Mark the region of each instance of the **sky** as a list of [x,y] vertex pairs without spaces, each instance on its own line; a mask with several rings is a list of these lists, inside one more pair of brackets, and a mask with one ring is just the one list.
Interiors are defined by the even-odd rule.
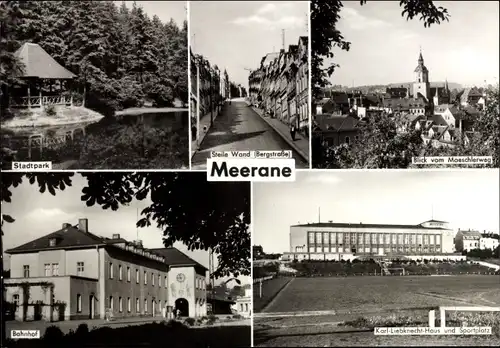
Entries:
[[248,69],[258,69],[262,57],[269,53],[277,51],[282,48],[282,29],[285,29],[285,47],[298,43],[299,36],[308,36],[307,31],[309,8],[309,3],[304,1],[286,2],[236,1],[193,1],[189,3],[190,9],[190,43],[193,53],[202,55],[209,60],[212,65],[217,65],[222,72],[226,68],[230,80],[248,88]]
[[426,171],[393,170],[389,171],[297,171],[296,182],[286,183],[253,183],[253,218],[252,245],[261,245],[265,253],[282,253],[289,250],[289,227],[292,225],[318,222],[320,214],[322,222],[381,224],[411,224],[416,225],[431,219],[449,222],[451,228],[484,230],[499,233],[499,169],[448,170]]
[[[4,223],[3,228],[4,233],[3,242],[4,250],[18,246],[61,229],[63,223],[77,224],[79,218],[87,218],[90,232],[100,236],[111,238],[113,234],[119,233],[121,237],[129,241],[137,240],[137,234],[145,248],[164,248],[162,241],[162,231],[153,226],[145,228],[136,229],[137,213],[150,204],[148,199],[133,202],[128,206],[122,206],[116,211],[104,210],[99,206],[87,207],[85,203],[80,200],[82,189],[86,184],[86,180],[77,173],[73,177],[73,185],[62,191],[58,191],[54,197],[48,193],[41,194],[38,190],[38,185],[31,185],[24,180],[22,185],[12,189],[12,203],[2,203],[2,214],[9,214],[15,219],[15,223]],[[208,251],[188,251],[187,247],[180,242],[173,245],[208,269]],[[240,277],[241,284],[250,284],[250,277]],[[228,286],[236,285],[236,282],[229,282]],[[215,281],[216,285],[225,279]],[[215,264],[218,260],[214,255]]]
[[[167,23],[172,19],[181,27],[184,20],[187,20],[187,1],[136,1],[137,4],[140,5],[147,14],[151,18],[155,15],[157,15],[163,23]],[[127,7],[132,8],[134,1],[123,1],[126,3]],[[121,6],[122,1],[113,1],[118,5],[116,6]]]
[[450,15],[450,20],[426,29],[418,17],[408,21],[402,16],[398,1],[368,1],[366,5],[361,6],[358,1],[344,1],[337,28],[343,35],[345,40],[351,42],[350,51],[343,51],[338,48],[333,49],[334,61],[340,65],[329,79],[335,85],[356,86],[414,81],[413,71],[417,65],[420,46],[423,54],[425,64],[430,71],[429,76],[431,82],[449,81],[468,86],[474,85],[483,86],[485,81],[492,84],[498,83],[499,73],[499,1],[434,1],[435,5],[445,7]]

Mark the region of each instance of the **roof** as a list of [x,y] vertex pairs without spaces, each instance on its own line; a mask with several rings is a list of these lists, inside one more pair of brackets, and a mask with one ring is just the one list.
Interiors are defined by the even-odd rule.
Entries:
[[164,257],[166,261],[171,267],[192,266],[200,267],[206,270],[208,269],[179,250],[170,246],[169,248],[160,248],[150,249],[151,251]]
[[423,65],[418,65],[414,71],[415,72],[428,72],[428,69],[424,66],[426,65],[421,64]]
[[320,115],[316,115],[316,119],[319,125],[322,130],[333,130],[338,132],[343,131],[349,131],[358,130],[357,126],[359,122],[356,118],[349,116],[340,116]]
[[[40,251],[41,250],[53,250],[77,247],[104,245],[106,244],[105,239],[97,236],[91,233],[86,233],[73,226],[68,226],[70,227],[63,228],[47,235],[6,251],[4,252],[11,254]],[[54,238],[58,239],[56,246],[50,246],[50,240]]]
[[478,231],[464,231],[460,230],[460,233],[461,231],[462,235],[467,236],[478,237],[480,238],[482,236],[480,232]]
[[[132,243],[122,238],[113,239],[99,236],[92,233],[81,231],[78,227],[67,224],[67,226],[49,234],[17,247],[4,251],[9,254],[16,254],[41,251],[67,249],[112,245],[122,243]],[[143,248],[144,250],[165,258],[165,263],[171,266],[194,266],[201,267],[206,270],[208,269],[174,247],[170,248],[159,248],[151,249]],[[56,238],[57,241],[55,246],[50,246],[50,239]]]
[[402,99],[384,99],[383,103],[385,107],[389,107],[395,109],[399,108],[404,109],[419,108],[423,108],[425,107],[425,103],[420,99],[411,99],[406,98]]
[[401,116],[401,120],[406,121],[412,123],[420,119],[424,120],[425,118],[425,116],[419,114],[405,113],[405,114]]
[[358,223],[360,224],[352,223],[312,223],[310,224],[305,224],[293,225],[290,227],[308,227],[331,228],[335,227],[340,228],[377,228],[400,229],[430,229],[434,230],[438,229],[442,229],[446,230],[446,228],[439,227],[427,228],[422,226],[422,224],[416,225],[403,225],[381,224],[370,224]]
[[442,115],[438,114],[434,114],[432,117],[432,119],[436,126],[444,126],[448,125],[448,124]]
[[71,79],[77,76],[62,66],[43,49],[40,45],[31,43],[25,43],[15,52],[15,56],[24,64],[24,69],[22,77],[33,77],[47,79]]

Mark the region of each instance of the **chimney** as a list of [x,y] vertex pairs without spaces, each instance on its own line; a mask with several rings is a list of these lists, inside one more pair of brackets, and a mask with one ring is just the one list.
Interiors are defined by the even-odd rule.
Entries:
[[112,239],[120,239],[120,234],[113,234],[112,237]]
[[83,232],[86,233],[88,233],[88,219],[86,218],[80,218],[78,224],[78,229]]
[[68,228],[72,226],[70,223],[63,223],[62,225],[62,229],[64,229]]

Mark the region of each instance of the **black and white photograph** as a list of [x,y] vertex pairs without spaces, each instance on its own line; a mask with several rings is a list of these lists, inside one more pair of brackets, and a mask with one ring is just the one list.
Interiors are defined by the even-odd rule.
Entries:
[[[312,139],[312,168],[329,169],[357,169],[459,167],[498,168],[500,148],[499,103],[499,3],[487,1],[369,1],[311,0]],[[411,159],[417,157],[446,157],[451,156],[491,157],[460,163],[421,164]]]
[[[251,343],[250,212],[250,182],[207,183],[205,174],[200,172],[142,172],[99,172],[3,173],[2,178],[2,265],[3,275],[2,328],[3,346],[13,347],[78,346],[149,346],[161,341],[173,347],[249,347]],[[37,339],[22,340],[27,331],[38,335]],[[190,188],[197,196],[185,193]],[[201,198],[217,196],[217,200]]]
[[190,66],[191,164],[191,169],[205,169],[212,152],[261,150],[268,151],[290,151],[298,168],[309,168],[310,137],[309,108],[309,2],[191,1],[189,5]]
[[21,1],[1,1],[0,6],[0,18],[2,29],[2,39],[0,43],[0,106],[2,170],[11,170],[13,162],[52,162],[52,169],[68,170],[89,169],[189,169],[188,54],[187,1]]
[[[500,312],[499,185],[497,169],[454,170],[378,171],[299,171],[294,183],[253,183],[252,194],[253,303],[254,307],[254,346],[260,347],[435,346],[497,346],[500,341]],[[479,335],[430,335],[377,335],[377,328],[406,328],[428,330],[467,327],[491,327],[491,334]]]

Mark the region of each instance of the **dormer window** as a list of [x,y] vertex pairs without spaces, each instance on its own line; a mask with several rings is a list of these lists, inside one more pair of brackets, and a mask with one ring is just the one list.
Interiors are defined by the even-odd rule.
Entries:
[[49,246],[53,247],[56,246],[57,240],[56,238],[50,238],[49,241]]

